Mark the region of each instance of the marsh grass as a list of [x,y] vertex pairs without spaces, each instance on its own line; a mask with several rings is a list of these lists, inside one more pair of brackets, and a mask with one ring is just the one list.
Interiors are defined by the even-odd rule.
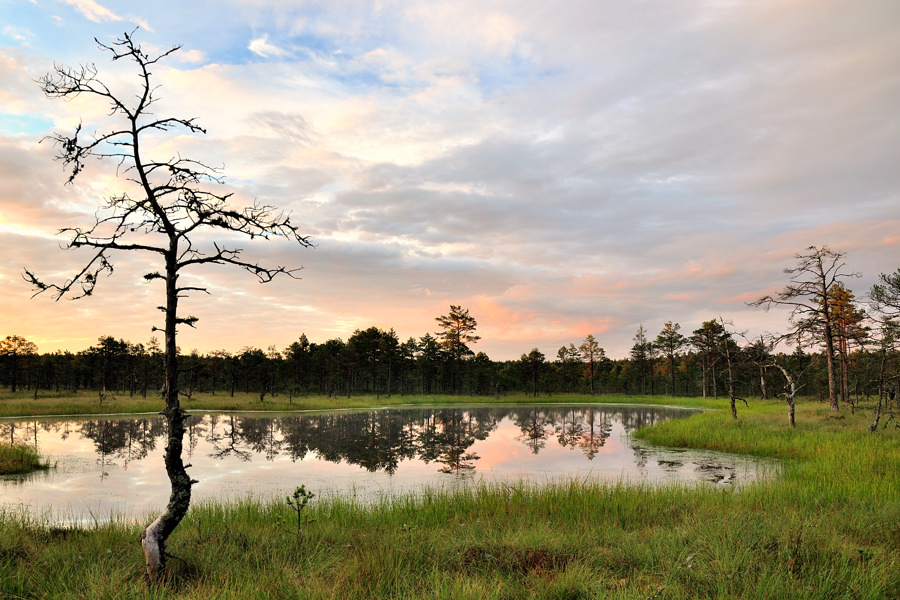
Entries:
[[38,470],[46,469],[50,467],[49,463],[41,459],[37,452],[32,448],[27,446],[15,444],[0,443],[0,475],[13,475],[26,474]]
[[780,477],[733,489],[678,485],[661,488],[578,480],[548,486],[498,485],[385,499],[373,505],[340,498],[316,499],[306,509],[309,519],[299,531],[282,525],[294,515],[282,499],[210,503],[193,507],[170,541],[170,580],[155,587],[144,582],[138,536],[143,525],[124,522],[97,523],[87,528],[66,528],[20,514],[0,514],[0,597],[23,598],[498,598],[800,598],[900,598],[900,429],[867,432],[868,415],[842,413],[835,419],[826,406],[808,402],[798,405],[797,428],[791,431],[781,403],[753,403],[734,420],[727,411],[700,414],[642,429],[635,435],[651,443],[730,451],[784,459]]
[[[606,404],[639,404],[661,406],[674,404],[699,408],[724,408],[728,401],[696,398],[674,400],[667,396],[585,395],[560,394],[535,398],[524,394],[513,394],[494,397],[455,395],[368,395],[347,397],[315,395],[299,396],[289,399],[287,395],[268,396],[261,403],[258,394],[236,393],[234,397],[221,393],[215,395],[198,393],[189,398],[181,399],[182,407],[189,411],[310,411],[344,409],[367,409],[375,407],[408,406],[434,406],[488,404],[576,404],[583,403]],[[40,395],[35,401],[30,392],[12,393],[0,391],[0,418],[7,417],[155,413],[163,409],[163,400],[157,397],[110,393],[101,404],[96,392],[82,391],[75,394],[48,393]]]

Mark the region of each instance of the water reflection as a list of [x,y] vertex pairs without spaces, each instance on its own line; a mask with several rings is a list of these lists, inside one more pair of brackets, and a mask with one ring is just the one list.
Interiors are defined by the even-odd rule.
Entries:
[[[736,457],[650,448],[634,443],[627,434],[640,426],[688,414],[683,410],[649,407],[533,406],[377,410],[306,415],[192,415],[187,423],[186,446],[192,476],[202,482],[195,489],[196,497],[228,497],[245,493],[278,494],[302,482],[319,493],[353,494],[364,497],[420,490],[425,486],[457,487],[475,480],[547,479],[562,476],[626,478],[655,482],[699,480],[724,485],[753,478],[755,465]],[[58,512],[62,506],[76,514],[91,511],[95,516],[113,510],[131,513],[162,504],[168,493],[162,460],[166,429],[163,417],[0,421],[0,438],[38,446],[38,450],[59,463],[57,469],[28,476],[0,478],[3,503]]]

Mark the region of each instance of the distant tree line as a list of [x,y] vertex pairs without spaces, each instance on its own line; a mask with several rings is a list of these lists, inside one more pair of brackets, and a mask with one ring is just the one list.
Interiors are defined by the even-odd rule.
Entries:
[[[793,282],[785,290],[802,310],[791,318],[787,332],[746,339],[730,322],[715,316],[686,336],[677,322],[665,322],[655,337],[640,324],[628,357],[611,360],[592,334],[559,348],[554,358],[535,348],[515,360],[496,361],[472,348],[478,341],[476,320],[463,307],[452,305],[448,314],[437,317],[436,332],[402,341],[393,329],[385,330],[374,326],[354,331],[348,339],[334,338],[318,344],[303,334],[283,348],[246,347],[237,352],[181,353],[180,391],[188,396],[198,392],[221,395],[256,394],[260,400],[318,394],[331,396],[437,394],[500,395],[523,392],[535,396],[564,393],[698,396],[730,398],[732,403],[789,394],[791,381],[799,394],[853,407],[861,400],[884,402],[885,410],[890,406],[900,369],[895,318],[900,312],[900,272],[883,276],[870,292],[867,311],[841,281],[825,279],[820,293],[802,296]],[[14,335],[0,341],[0,383],[11,390],[97,391],[101,402],[108,395],[161,395],[164,385],[163,351],[154,337],[147,344],[100,336],[97,344],[83,351],[39,354],[34,344]],[[843,274],[842,254],[824,248],[812,248],[797,259],[806,264],[811,254],[829,262],[833,276]],[[789,343],[793,351],[773,351],[779,343]],[[778,300],[767,296],[754,303],[760,306]],[[813,278],[822,274],[813,268]]]
[[[338,338],[319,343],[309,342],[305,334],[284,349],[247,347],[237,352],[182,353],[181,391],[188,396],[199,392],[217,395],[256,394],[263,400],[270,396],[337,395],[405,395],[450,394],[493,395],[522,392],[536,396],[562,393],[599,394],[664,395],[727,397],[728,382],[725,358],[726,342],[732,354],[732,376],[737,394],[743,397],[770,397],[783,387],[783,379],[772,384],[776,374],[765,368],[767,362],[778,362],[800,373],[806,394],[828,399],[827,376],[821,351],[806,350],[801,344],[793,353],[771,353],[761,341],[741,345],[732,338],[720,343],[709,337],[721,334],[717,320],[706,321],[677,351],[649,342],[641,325],[629,358],[613,359],[596,354],[592,364],[573,344],[563,346],[551,361],[536,347],[517,360],[493,361],[482,351],[457,361],[430,334],[400,342],[395,333],[374,327],[355,331],[346,342]],[[1,355],[0,385],[11,390],[56,391],[92,390],[104,395],[159,396],[164,388],[162,354],[155,338],[144,345],[106,336],[89,348],[76,353],[65,351],[41,354],[34,352]],[[895,349],[883,357],[879,348],[866,343],[848,352],[840,398],[848,402],[877,395],[881,384],[882,358],[891,380],[896,380],[899,359]]]

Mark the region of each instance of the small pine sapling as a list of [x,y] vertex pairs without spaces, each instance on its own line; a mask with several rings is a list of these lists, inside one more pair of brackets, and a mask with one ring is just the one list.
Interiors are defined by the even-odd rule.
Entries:
[[303,510],[307,505],[311,499],[315,497],[315,494],[306,490],[305,485],[302,485],[296,488],[292,496],[286,496],[286,502],[297,515],[297,531],[299,532],[301,528],[303,520],[301,515]]

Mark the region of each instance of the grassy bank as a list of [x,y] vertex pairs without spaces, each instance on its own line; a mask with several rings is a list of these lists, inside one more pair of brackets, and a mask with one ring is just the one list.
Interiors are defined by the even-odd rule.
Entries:
[[0,475],[8,475],[25,474],[37,470],[49,468],[49,464],[41,459],[33,448],[21,445],[13,445],[6,443],[0,443]]
[[194,506],[170,542],[172,581],[150,589],[142,577],[142,558],[137,540],[142,525],[113,522],[84,529],[55,527],[34,517],[0,514],[0,598],[629,598],[900,598],[900,429],[892,427],[868,434],[869,413],[844,411],[834,417],[826,406],[806,401],[798,406],[797,429],[789,429],[783,402],[754,403],[733,420],[725,409],[645,428],[636,435],[652,443],[724,450],[785,459],[781,477],[734,490],[706,487],[637,488],[578,481],[554,487],[505,486],[390,500],[369,508],[343,500],[312,501],[308,521],[297,531],[295,516],[284,502],[248,502]]
[[[349,409],[410,405],[414,406],[497,403],[620,403],[662,405],[673,404],[710,408],[724,408],[728,401],[720,399],[685,398],[673,399],[667,396],[583,395],[543,395],[536,398],[525,394],[510,394],[497,397],[476,397],[465,395],[405,395],[331,396],[312,395],[290,398],[286,395],[268,396],[260,402],[258,394],[236,393],[233,398],[226,393],[214,394],[203,393],[182,399],[182,407],[190,411],[299,411]],[[150,413],[158,413],[164,406],[161,398],[121,395],[109,395],[101,404],[95,391],[64,394],[47,393],[36,399],[26,394],[12,394],[0,392],[0,417]]]

